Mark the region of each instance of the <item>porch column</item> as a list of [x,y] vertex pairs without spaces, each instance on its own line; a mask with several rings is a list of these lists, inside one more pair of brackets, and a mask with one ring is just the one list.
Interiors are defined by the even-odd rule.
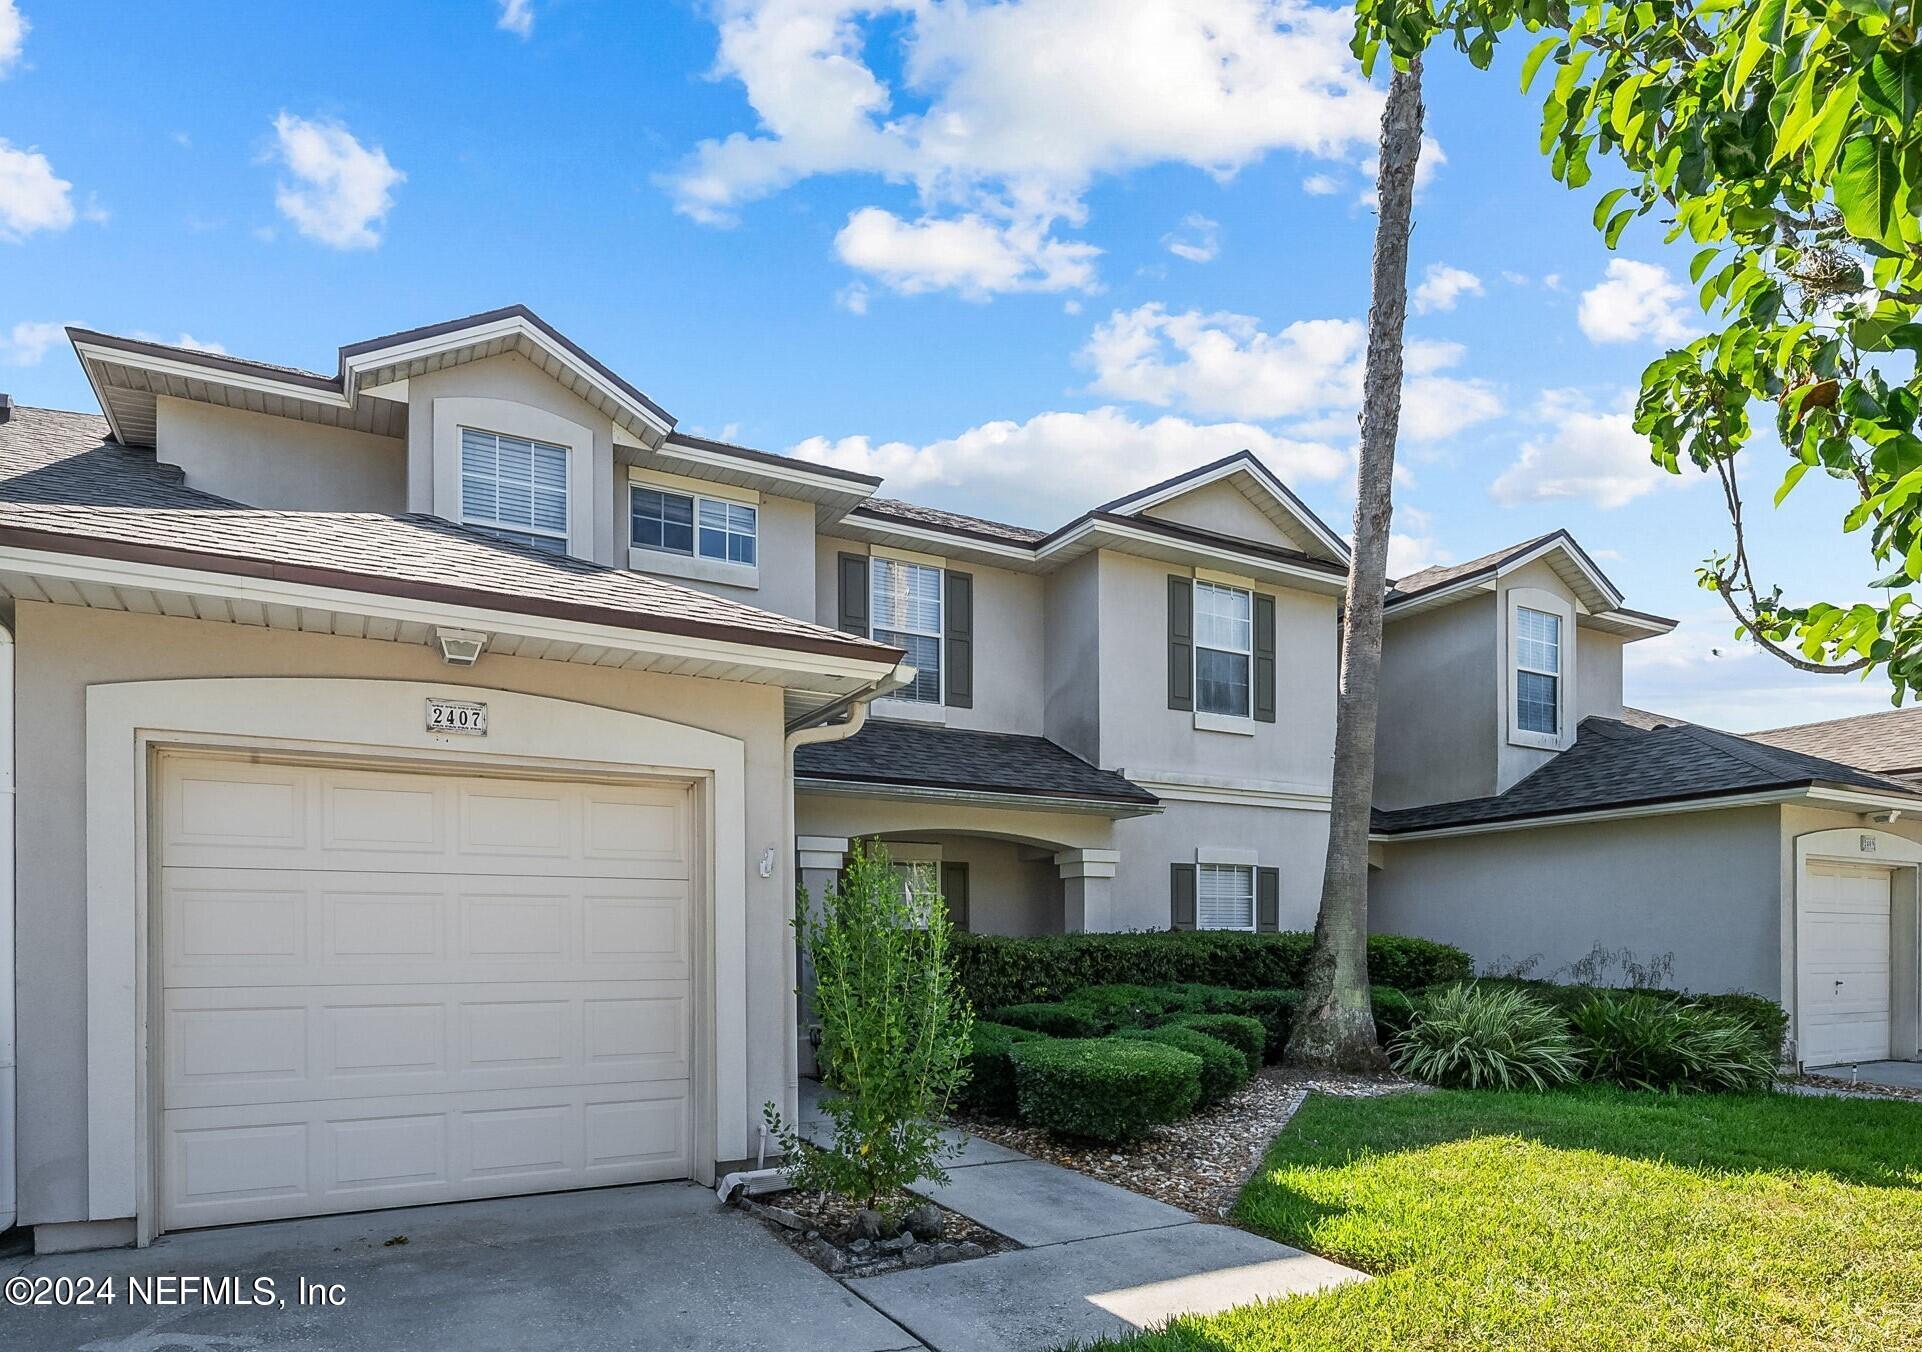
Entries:
[[1069,932],[1101,932],[1113,929],[1111,898],[1112,879],[1116,876],[1119,852],[1111,849],[1083,848],[1061,851],[1052,855],[1062,881],[1064,931]]
[[[796,835],[797,875],[807,896],[811,913],[818,909],[827,890],[835,881],[843,865],[850,843],[847,837]],[[797,1065],[801,1075],[814,1075],[818,1068],[808,1034],[812,1023],[811,994],[815,977],[808,955],[800,946],[798,934],[794,940],[797,945]]]

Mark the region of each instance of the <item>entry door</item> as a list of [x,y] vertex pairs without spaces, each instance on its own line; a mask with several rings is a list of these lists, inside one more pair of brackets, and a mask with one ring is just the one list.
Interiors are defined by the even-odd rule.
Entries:
[[688,1176],[690,1170],[690,927],[695,879],[689,787],[377,771],[180,755],[162,759],[156,829],[160,1113],[155,1138],[166,1229]]
[[1810,861],[1802,881],[1797,942],[1798,953],[1799,1055],[1805,1065],[1818,1066],[1888,1058],[1891,1048],[1891,875],[1888,870],[1846,863]]

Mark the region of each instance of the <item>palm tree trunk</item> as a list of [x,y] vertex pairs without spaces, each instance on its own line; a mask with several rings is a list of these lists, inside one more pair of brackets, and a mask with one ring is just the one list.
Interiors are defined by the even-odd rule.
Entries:
[[1295,1065],[1346,1070],[1380,1069],[1384,1064],[1372,1015],[1367,969],[1368,839],[1375,773],[1375,747],[1394,456],[1400,415],[1411,205],[1423,120],[1420,57],[1392,76],[1383,115],[1378,180],[1379,216],[1375,241],[1351,567],[1345,599],[1329,838],[1321,903],[1301,1014],[1290,1036],[1285,1059]]

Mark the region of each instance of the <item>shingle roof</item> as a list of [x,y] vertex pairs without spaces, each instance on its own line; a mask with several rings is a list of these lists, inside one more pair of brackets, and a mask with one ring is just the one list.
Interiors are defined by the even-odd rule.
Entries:
[[1914,706],[1852,717],[1782,727],[1747,734],[1751,739],[1779,747],[1824,757],[1870,770],[1886,773],[1922,771],[1922,707]]
[[1392,582],[1387,598],[1391,603],[1440,588],[1485,572],[1490,572],[1565,533],[1557,530],[1461,563],[1425,568]]
[[1047,532],[891,499],[870,498],[855,509],[854,515],[876,516],[932,528],[1024,545],[1031,545],[1046,537]]
[[824,779],[850,783],[943,788],[1041,797],[1086,799],[1091,802],[1153,807],[1159,799],[1116,772],[1100,769],[1044,737],[962,730],[873,717],[857,735],[841,741],[803,745],[795,751],[796,779]]
[[94,415],[18,407],[0,428],[0,544],[116,558],[543,615],[636,630],[678,634],[879,661],[897,660],[896,650],[817,625],[757,609],[633,572],[533,551],[425,514],[278,511],[249,507],[186,487],[179,471],[111,440],[105,419]]
[[1693,724],[1671,723],[1651,730],[1623,720],[1591,717],[1582,721],[1574,747],[1557,755],[1501,795],[1400,809],[1374,811],[1374,830],[1385,834],[1500,823],[1639,805],[1684,801],[1819,784],[1922,799],[1915,786],[1824,759]]

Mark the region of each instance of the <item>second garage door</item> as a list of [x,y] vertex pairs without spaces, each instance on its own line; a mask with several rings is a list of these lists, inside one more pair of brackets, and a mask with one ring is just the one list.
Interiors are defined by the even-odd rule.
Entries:
[[1808,1066],[1886,1059],[1891,1050],[1891,882],[1889,870],[1840,862],[1810,861],[1803,878],[1797,940],[1799,954],[1799,1057]]
[[156,826],[161,1105],[157,1147],[165,1229],[678,1177],[691,1173],[691,923],[698,880],[690,785],[504,778],[175,755],[161,761]]

